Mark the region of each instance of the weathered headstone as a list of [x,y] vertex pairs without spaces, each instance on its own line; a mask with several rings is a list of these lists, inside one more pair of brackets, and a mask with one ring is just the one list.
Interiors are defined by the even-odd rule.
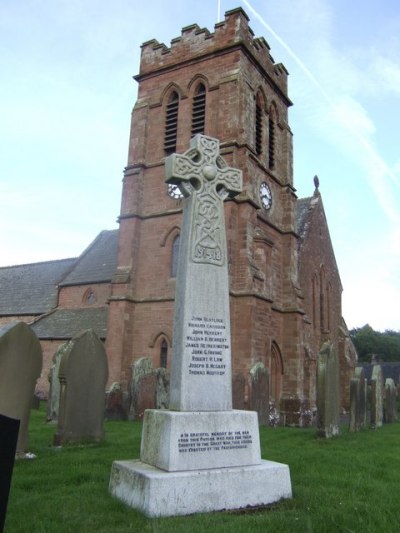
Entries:
[[139,420],[143,420],[144,414],[147,409],[155,409],[156,405],[157,381],[157,376],[155,372],[141,376],[137,384],[136,398],[135,407],[135,418]]
[[384,413],[385,423],[391,423],[395,422],[398,418],[397,409],[397,392],[395,384],[392,378],[387,378],[385,382],[385,392]]
[[169,405],[170,378],[169,371],[165,368],[157,368],[156,371],[157,384],[156,387],[156,409],[167,409]]
[[61,359],[64,353],[68,348],[68,342],[63,342],[58,348],[56,352],[53,357],[52,366],[49,373],[49,394],[47,408],[47,421],[49,422],[56,423],[58,420],[59,411],[60,391],[60,382],[58,376]]
[[244,410],[245,406],[245,390],[246,382],[245,377],[241,374],[234,374],[232,380],[232,404],[234,409]]
[[366,427],[367,390],[367,380],[366,380],[364,368],[358,366],[355,370],[355,374],[350,383],[350,413],[349,432],[356,432]]
[[31,328],[23,322],[14,322],[0,328],[0,413],[8,417],[20,420],[20,424],[16,452],[18,456],[23,457],[27,450],[28,428],[31,406],[37,379],[40,375],[42,367],[42,351],[39,341]]
[[114,382],[106,393],[105,419],[110,420],[127,420],[127,415],[126,404],[123,392],[120,383]]
[[9,495],[17,444],[20,422],[19,420],[5,416],[0,413],[0,532],[3,531]]
[[337,355],[333,348],[333,346],[329,341],[323,344],[319,353],[317,363],[317,437],[330,438],[339,434],[339,368]]
[[383,424],[383,401],[384,387],[382,370],[381,366],[377,364],[373,366],[371,380],[371,428],[375,429],[381,427]]
[[144,409],[149,408],[156,408],[156,403],[155,397],[156,393],[155,390],[153,394],[149,394],[149,390],[150,380],[155,389],[154,371],[151,359],[147,357],[142,357],[132,364],[132,377],[130,387],[130,404],[129,419],[134,420],[143,419]]
[[39,395],[35,394],[34,393],[31,404],[31,409],[35,410],[39,410],[40,408],[41,397]]
[[170,516],[266,504],[291,496],[290,474],[287,465],[261,460],[257,414],[253,412],[232,410],[231,353],[227,259],[223,201],[241,192],[241,172],[228,166],[219,154],[219,140],[197,134],[191,141],[191,148],[183,155],[172,155],[166,159],[166,181],[179,187],[185,198],[178,270],[177,274],[170,396],[170,410],[146,410],[144,419],[140,461],[116,461],[113,465],[110,482],[111,493],[149,516]]
[[270,409],[269,402],[269,372],[263,363],[259,362],[252,367],[250,371],[249,403],[249,408],[252,410],[257,412],[259,425],[269,425],[269,413]]
[[107,358],[104,346],[93,330],[86,330],[69,341],[68,346],[62,357],[59,369],[60,391],[60,402],[57,433],[54,438],[54,445],[73,442],[98,441],[104,437],[103,424],[104,417],[105,389],[108,376]]

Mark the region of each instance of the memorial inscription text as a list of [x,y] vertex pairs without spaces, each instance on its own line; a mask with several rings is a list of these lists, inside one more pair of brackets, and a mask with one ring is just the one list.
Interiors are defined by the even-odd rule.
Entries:
[[191,453],[198,452],[204,452],[228,450],[241,449],[247,449],[252,443],[252,437],[249,431],[245,430],[239,431],[196,432],[181,433],[178,439],[178,449],[180,453],[187,452]]
[[216,375],[221,376],[226,374],[225,351],[229,349],[229,342],[227,338],[225,320],[222,318],[216,318],[192,316],[188,323],[187,333],[185,347],[190,352],[189,363],[189,374],[194,375],[204,375],[211,376]]

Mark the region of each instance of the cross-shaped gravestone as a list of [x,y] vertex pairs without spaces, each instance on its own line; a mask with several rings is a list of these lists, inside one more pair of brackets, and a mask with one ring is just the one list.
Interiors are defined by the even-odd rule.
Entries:
[[170,398],[170,409],[185,411],[205,411],[228,410],[232,409],[231,372],[231,352],[227,255],[223,203],[226,198],[232,198],[242,191],[242,171],[229,167],[219,153],[219,140],[197,134],[191,141],[191,148],[182,155],[174,154],[166,159],[166,182],[178,186],[184,197],[183,216],[177,277]]

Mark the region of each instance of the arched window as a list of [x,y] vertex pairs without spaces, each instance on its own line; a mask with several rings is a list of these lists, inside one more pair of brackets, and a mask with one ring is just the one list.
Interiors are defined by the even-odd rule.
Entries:
[[327,330],[330,331],[331,329],[331,300],[332,290],[332,286],[329,282],[327,285],[327,300],[326,305],[327,303],[327,307],[326,316],[327,314],[326,324]]
[[326,288],[325,277],[325,270],[323,266],[322,265],[320,272],[320,326],[321,332],[323,332],[327,329],[326,318],[326,296],[325,292]]
[[164,146],[165,154],[168,155],[176,151],[177,135],[178,119],[179,97],[177,92],[174,91],[170,94],[166,108],[165,135],[164,142]]
[[96,303],[97,302],[97,298],[96,293],[92,290],[94,289],[88,289],[84,294],[83,299],[83,303],[85,303],[89,305],[92,305]]
[[263,108],[262,101],[260,95],[257,95],[256,101],[255,116],[255,144],[256,154],[259,155],[262,153],[263,129]]
[[319,312],[319,303],[318,299],[319,291],[319,286],[317,276],[315,273],[312,279],[312,320],[315,331],[318,327],[317,322],[318,324]]
[[270,169],[275,169],[275,145],[276,127],[276,123],[275,112],[273,108],[270,109],[268,124],[269,133],[268,142],[268,152],[269,160],[268,165]]
[[168,358],[168,344],[166,340],[164,338],[161,343],[160,352],[160,367],[163,368],[167,368]]
[[281,394],[282,383],[283,365],[280,351],[278,347],[274,341],[271,348],[271,356],[270,379],[270,397],[272,401],[279,402]]
[[174,240],[172,244],[171,263],[171,278],[175,278],[177,274],[178,262],[179,255],[180,235],[177,235]]
[[191,130],[192,136],[196,134],[204,134],[205,124],[206,97],[206,90],[204,84],[200,83],[197,87],[193,98],[192,111],[192,125]]

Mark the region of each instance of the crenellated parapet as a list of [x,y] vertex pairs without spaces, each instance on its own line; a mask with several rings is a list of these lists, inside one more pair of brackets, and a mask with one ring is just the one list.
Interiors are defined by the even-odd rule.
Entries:
[[225,20],[214,25],[214,32],[210,32],[207,28],[201,28],[196,24],[184,27],[181,31],[181,36],[172,39],[169,47],[155,39],[142,43],[140,71],[136,78],[138,81],[155,72],[166,70],[179,64],[186,64],[194,60],[217,54],[228,49],[242,48],[279,88],[286,96],[287,92],[287,79],[288,73],[285,67],[280,63],[275,63],[273,58],[270,54],[270,48],[267,42],[263,37],[259,38],[254,37],[254,33],[249,25],[249,18],[241,7],[225,12]]

